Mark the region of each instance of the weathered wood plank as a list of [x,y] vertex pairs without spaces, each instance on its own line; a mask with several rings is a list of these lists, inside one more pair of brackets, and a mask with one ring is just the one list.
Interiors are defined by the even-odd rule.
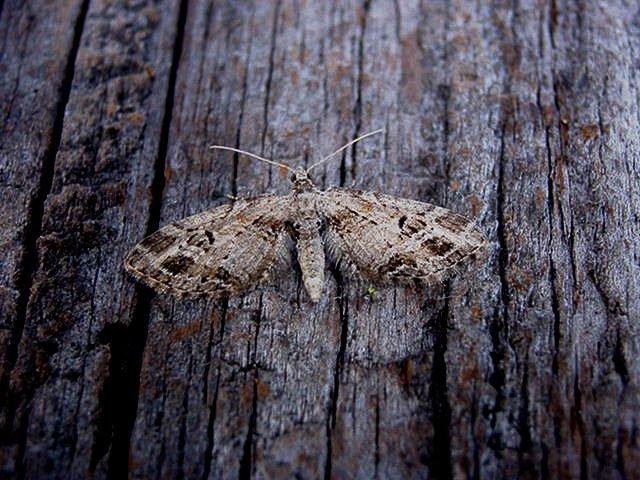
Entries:
[[[611,5],[606,14],[593,5],[551,5],[543,9],[518,6],[515,11],[498,11],[494,18],[503,36],[503,60],[507,67],[504,83],[499,188],[497,194],[500,207],[498,236],[505,255],[502,260],[503,318],[494,326],[497,365],[504,378],[494,377],[501,396],[498,411],[489,413],[489,444],[498,457],[490,468],[500,474],[609,478],[624,474],[634,477],[624,458],[635,459],[637,454],[617,444],[635,436],[629,428],[637,419],[614,420],[618,401],[638,402],[637,391],[626,375],[616,375],[614,370],[629,371],[637,348],[634,327],[629,328],[625,313],[619,312],[615,320],[603,312],[602,300],[589,283],[589,272],[606,265],[622,283],[617,287],[620,298],[626,298],[625,312],[637,312],[637,283],[632,260],[619,262],[617,254],[598,256],[592,228],[603,221],[596,205],[614,202],[613,212],[638,198],[608,196],[605,203],[588,183],[598,146],[583,133],[597,126],[596,101],[614,80],[615,89],[626,90],[636,67],[628,59],[621,62],[607,31],[618,36],[626,17],[623,5]],[[607,117],[626,131],[620,136],[600,131],[598,141],[614,146],[629,135],[625,114],[619,111]],[[622,100],[626,108],[637,109],[633,94],[611,98],[613,106]],[[618,228],[611,224],[600,235],[618,237]],[[463,351],[451,350],[450,365],[455,365]],[[603,161],[616,163],[621,156],[613,153]],[[623,154],[633,165],[635,152]],[[616,169],[627,179],[631,169]],[[585,382],[591,369],[599,373]],[[637,231],[627,233],[627,238],[637,238]],[[602,435],[595,432],[608,430],[614,434]]]
[[[158,297],[153,305],[148,337],[156,339],[144,354],[139,407],[132,443],[133,476],[142,478],[177,475],[227,477],[244,476],[256,469],[254,458],[265,458],[259,469],[266,475],[299,473],[307,478],[317,476],[324,468],[329,388],[340,337],[339,307],[330,291],[317,307],[306,302],[294,276],[276,290],[248,295],[244,300],[232,299],[228,305],[210,306],[178,302]],[[299,53],[299,43],[290,44],[293,23],[297,21],[293,5],[192,2],[189,7],[184,50],[178,80],[167,167],[168,177],[161,224],[229,200],[224,194],[251,195],[268,189],[284,193],[289,189],[287,179],[261,165],[252,164],[223,153],[213,155],[207,148],[211,142],[235,145],[291,162],[306,138],[298,132],[315,131],[323,108],[324,92],[316,89],[303,105],[299,88],[286,93],[297,101],[280,106],[281,112],[273,113],[286,80],[293,76],[312,77],[318,87],[322,78],[321,65],[317,74],[279,68],[284,59]],[[310,157],[335,145],[329,138],[323,145],[309,146]],[[285,123],[283,119],[304,109],[308,119]],[[319,28],[317,33],[307,33],[309,46],[317,43],[323,30]],[[294,141],[274,144],[272,138],[289,138]],[[266,120],[279,126],[272,133]],[[290,462],[278,460],[283,454]]]
[[640,396],[638,390],[638,351],[640,289],[637,256],[640,234],[637,213],[640,200],[638,193],[638,105],[637,59],[638,25],[631,22],[628,5],[614,3],[603,8],[588,4],[565,8],[555,21],[551,47],[560,50],[552,76],[557,114],[556,150],[551,152],[550,173],[553,182],[551,211],[556,231],[551,235],[552,261],[560,273],[553,274],[560,312],[557,353],[558,391],[570,392],[566,401],[561,393],[550,401],[551,411],[566,407],[570,400],[575,401],[575,423],[561,433],[560,441],[567,444],[571,437],[579,439],[580,473],[592,477],[638,476],[637,430]]
[[458,3],[449,8],[446,32],[446,106],[445,121],[447,126],[446,155],[449,160],[447,196],[455,207],[481,219],[492,239],[493,249],[489,261],[471,286],[464,277],[453,282],[450,293],[452,298],[446,320],[448,331],[443,359],[447,367],[447,402],[451,409],[451,419],[448,428],[450,440],[451,472],[457,478],[472,476],[476,478],[511,478],[519,474],[517,466],[520,399],[507,390],[507,378],[512,379],[509,368],[516,359],[509,354],[504,337],[510,327],[506,318],[504,302],[508,296],[504,270],[506,255],[503,244],[505,228],[502,191],[505,176],[502,163],[504,156],[503,141],[504,108],[510,106],[510,99],[506,93],[509,71],[508,61],[514,48],[505,32],[505,24],[512,17],[511,4],[486,4],[468,16]]
[[125,350],[134,343],[128,336],[141,331],[136,325],[134,290],[122,271],[122,259],[129,248],[145,234],[149,220],[154,165],[162,144],[161,135],[180,6],[174,2],[137,2],[133,4],[98,0],[89,6],[78,53],[49,195],[44,206],[41,235],[37,247],[38,268],[35,274],[15,369],[11,372],[10,397],[15,407],[11,441],[2,461],[14,465],[18,475],[34,478],[71,478],[104,477],[127,468],[128,430],[135,405],[123,372],[134,367],[135,356]]
[[[575,51],[597,63],[590,88],[597,99],[603,84],[615,77],[604,66],[606,36],[591,44],[584,41],[606,33],[607,21],[590,3],[576,11],[565,5],[484,6],[475,10],[461,4],[335,6],[329,9],[304,4],[258,7],[205,5],[192,7],[191,19],[212,18],[207,25],[189,23],[180,110],[173,119],[171,165],[163,223],[225,200],[209,200],[207,192],[253,194],[266,190],[287,191],[277,173],[264,174],[265,167],[239,161],[236,175],[220,164],[192,167],[206,155],[206,143],[223,142],[291,161],[301,161],[331,146],[325,131],[347,131],[350,136],[381,121],[389,128],[384,153],[373,142],[348,153],[341,168],[327,167],[324,183],[352,183],[440,203],[477,217],[495,241],[486,265],[445,287],[428,293],[382,291],[372,305],[362,299],[362,292],[348,289],[325,321],[341,326],[342,332],[329,331],[321,343],[329,345],[322,410],[293,429],[274,430],[272,412],[305,404],[318,379],[298,385],[297,396],[280,396],[284,379],[279,363],[256,364],[256,358],[275,353],[258,349],[262,339],[274,337],[272,319],[258,310],[281,311],[276,297],[249,298],[216,311],[215,334],[202,329],[193,308],[157,299],[150,328],[168,350],[154,350],[144,358],[143,377],[153,384],[140,404],[134,442],[164,452],[164,464],[153,466],[147,460],[157,457],[146,447],[134,455],[140,476],[191,470],[225,476],[289,474],[302,470],[311,475],[361,476],[388,475],[566,476],[630,474],[637,454],[633,447],[635,415],[627,412],[623,424],[611,419],[617,397],[630,405],[637,401],[630,353],[638,349],[632,335],[612,334],[611,327],[632,334],[633,327],[621,317],[615,323],[598,313],[599,298],[573,288],[578,240],[564,222],[577,201],[558,195],[567,177],[559,174],[555,162],[568,160],[570,143],[580,150],[592,122],[586,112],[572,111],[573,138],[558,89],[574,84],[582,97]],[[586,366],[603,362],[611,360],[598,368],[624,372],[603,386],[581,379]],[[321,465],[296,458],[301,431],[327,460]],[[246,52],[245,67],[229,67],[229,35],[239,35],[233,54]],[[144,442],[158,411],[163,413],[162,440]],[[169,317],[180,333],[191,325],[200,335],[170,342]],[[618,81],[627,86],[634,64],[617,59]],[[585,393],[606,390],[596,408],[585,409]],[[617,271],[634,293],[638,285],[630,269]],[[244,360],[229,368],[228,348],[242,350]],[[586,430],[601,423],[612,432],[605,440]],[[233,318],[244,308],[253,312],[254,324]],[[196,462],[191,465],[184,445],[197,446]],[[571,165],[592,165],[582,153],[571,159]],[[317,424],[326,425],[326,447],[322,449]],[[582,257],[580,271],[589,272],[594,258]],[[624,22],[623,7],[609,12],[617,22]],[[152,402],[158,388],[167,390],[168,397]],[[599,335],[580,325],[580,321],[599,326]],[[637,312],[633,294],[624,312]],[[612,464],[597,459],[596,451],[606,452]],[[596,23],[575,24],[578,13]],[[206,372],[208,392],[197,392]],[[197,418],[198,429],[189,430],[188,418]],[[587,189],[580,198],[586,205],[593,196]],[[632,167],[618,171],[629,182]],[[191,352],[205,351],[206,365]],[[217,53],[203,58],[204,44]],[[238,21],[219,26],[228,14]],[[582,252],[594,249],[585,238]],[[592,303],[590,315],[579,311]],[[612,112],[610,122],[624,117]],[[213,463],[200,465],[202,455]],[[213,62],[225,63],[224,73]],[[581,185],[584,173],[573,180]]]
[[0,113],[0,199],[0,249],[3,253],[0,264],[0,431],[7,432],[9,422],[6,396],[9,373],[15,360],[17,346],[22,332],[36,240],[38,234],[42,207],[56,150],[64,106],[62,98],[70,83],[68,67],[73,66],[73,53],[75,26],[82,21],[82,1],[57,2],[55,12],[49,12],[23,1],[9,1],[0,6]]
[[[438,476],[445,478],[449,472],[445,433],[447,406],[441,401],[446,397],[441,347],[449,292],[442,286],[434,286],[429,292],[406,289],[381,289],[370,304],[362,301],[364,291],[350,291],[343,361],[336,380],[332,415],[331,462],[326,465],[332,476],[338,478],[422,478]],[[372,2],[359,17],[357,85],[361,106],[354,110],[355,122],[367,124],[375,119],[385,119],[386,137],[384,152],[377,151],[372,144],[361,145],[352,161],[355,165],[356,183],[366,188],[443,204],[446,175],[442,158],[446,146],[445,103],[443,92],[446,58],[442,55],[447,9],[445,3],[433,2],[424,5],[403,2],[396,5]],[[434,28],[422,28],[425,17]]]
[[[23,456],[27,476],[99,476],[149,478],[289,478],[636,478],[640,469],[638,323],[640,314],[638,158],[639,154],[638,13],[623,2],[417,2],[191,1],[149,8],[92,2],[87,18],[38,247],[40,259],[10,392],[18,411],[12,425],[17,442],[2,451],[5,471]],[[308,163],[355,136],[384,125],[386,136],[360,144],[316,174],[318,186],[349,185],[430,201],[476,218],[492,243],[488,256],[451,281],[428,289],[378,289],[374,299],[366,295],[366,285],[347,284],[336,271],[328,275],[325,295],[317,306],[308,302],[296,272],[269,288],[227,301],[176,301],[164,296],[136,298],[132,281],[124,280],[121,263],[128,248],[150,228],[232,200],[226,196],[287,192],[290,184],[282,172],[228,153],[207,150],[209,143],[237,146],[295,165]],[[155,168],[165,168],[153,191],[163,197],[148,198]],[[114,406],[120,397],[127,405],[123,416]],[[174,92],[170,66],[178,67]]]

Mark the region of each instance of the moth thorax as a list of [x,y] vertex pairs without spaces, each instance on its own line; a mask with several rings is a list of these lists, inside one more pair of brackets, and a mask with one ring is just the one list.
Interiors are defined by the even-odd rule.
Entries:
[[297,192],[301,192],[310,191],[314,189],[314,185],[309,176],[308,172],[301,167],[298,167],[292,174],[290,178],[293,184],[293,190]]

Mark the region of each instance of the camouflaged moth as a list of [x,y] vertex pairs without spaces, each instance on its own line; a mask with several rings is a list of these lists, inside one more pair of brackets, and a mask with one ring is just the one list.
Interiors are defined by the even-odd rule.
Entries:
[[355,139],[307,169],[290,167],[232,147],[214,146],[210,148],[231,150],[291,171],[292,190],[288,195],[278,196],[267,195],[233,202],[189,217],[161,228],[134,247],[125,260],[126,269],[139,280],[157,290],[181,296],[189,295],[219,297],[240,294],[268,281],[282,265],[291,266],[293,258],[297,258],[304,286],[311,300],[317,302],[322,295],[325,276],[325,259],[333,262],[348,276],[357,276],[369,282],[382,283],[427,283],[444,278],[459,264],[478,253],[486,244],[485,237],[472,221],[447,209],[423,202],[346,188],[333,188],[323,191],[316,188],[308,174],[311,170],[360,140],[381,131],[377,130]]

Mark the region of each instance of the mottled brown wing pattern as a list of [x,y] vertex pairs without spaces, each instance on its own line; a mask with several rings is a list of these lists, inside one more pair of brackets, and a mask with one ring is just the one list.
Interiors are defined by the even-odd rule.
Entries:
[[265,281],[279,260],[286,261],[289,253],[288,238],[283,219],[290,208],[291,196],[264,196],[248,200],[242,200],[191,216],[162,228],[149,236],[132,249],[125,261],[126,269],[141,281],[159,291],[181,296],[200,296],[205,295],[214,297],[241,293]]
[[449,210],[419,201],[397,198],[382,194],[346,189],[330,189],[320,195],[319,209],[326,222],[326,243],[332,259],[348,266],[352,272],[367,280],[386,283],[393,282],[431,281],[442,279],[463,260],[476,254],[486,245],[486,239],[470,220]]

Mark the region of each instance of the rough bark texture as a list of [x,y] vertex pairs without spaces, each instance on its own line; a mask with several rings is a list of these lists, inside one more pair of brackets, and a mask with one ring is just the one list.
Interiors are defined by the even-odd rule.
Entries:
[[[369,0],[358,2],[165,0],[128,2],[85,0],[58,2],[0,1],[0,247],[0,476],[10,478],[250,478],[640,478],[640,343],[639,99],[640,12],[636,3],[583,1],[471,2]],[[475,218],[491,240],[490,254],[446,284],[429,289],[378,289],[374,299],[330,270],[324,296],[315,306],[307,300],[297,272],[273,286],[229,301],[175,301],[135,285],[123,272],[122,261],[130,247],[159,226],[241,196],[288,192],[289,180],[276,169],[206,147],[212,143],[235,146],[297,166],[312,161],[358,135],[383,125],[385,137],[359,144],[314,175],[319,186],[350,185],[439,204]]]

